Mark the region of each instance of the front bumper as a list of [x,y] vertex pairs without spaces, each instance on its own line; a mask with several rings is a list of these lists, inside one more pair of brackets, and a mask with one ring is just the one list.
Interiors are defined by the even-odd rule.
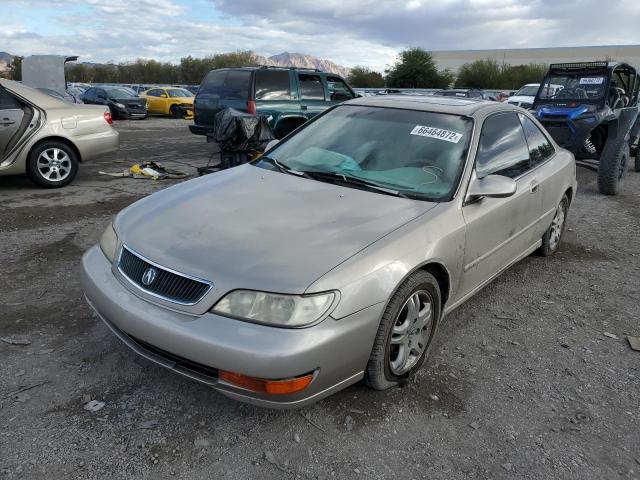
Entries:
[[[112,272],[112,266],[96,245],[82,257],[81,281],[88,302],[120,339],[136,352],[157,363],[189,377],[210,385],[224,394],[239,400],[263,406],[279,408],[297,408],[316,401],[361,379],[369,357],[384,305],[379,303],[338,321],[330,318],[313,327],[298,329],[277,328],[245,322],[209,313],[193,315],[168,309],[139,298],[123,286]],[[316,371],[315,378],[303,392],[284,395],[259,394],[221,381],[217,376],[218,369],[266,379],[285,379]]]

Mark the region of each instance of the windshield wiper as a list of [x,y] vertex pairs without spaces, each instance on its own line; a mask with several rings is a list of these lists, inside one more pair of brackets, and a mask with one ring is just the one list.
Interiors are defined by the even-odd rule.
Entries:
[[403,198],[411,198],[402,192],[380,186],[372,182],[358,178],[334,172],[302,171],[307,177],[319,180],[330,180],[333,184],[336,181],[348,184],[356,185],[363,188],[385,194]]
[[275,159],[271,157],[265,156],[264,155],[259,158],[259,160],[264,161],[273,165],[277,167],[279,171],[289,174],[301,177],[312,178],[304,172],[299,171],[292,169],[286,165]]

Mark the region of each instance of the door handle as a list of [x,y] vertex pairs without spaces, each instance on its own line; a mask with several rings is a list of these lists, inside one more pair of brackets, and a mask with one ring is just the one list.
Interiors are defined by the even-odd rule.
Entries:
[[529,186],[530,192],[533,193],[537,192],[539,187],[539,186],[538,182],[534,181],[532,181]]
[[301,105],[301,109],[303,110],[307,110],[309,108],[305,105]]
[[1,121],[0,120],[0,125],[11,125],[15,123],[15,121],[12,121],[8,118],[6,118]]

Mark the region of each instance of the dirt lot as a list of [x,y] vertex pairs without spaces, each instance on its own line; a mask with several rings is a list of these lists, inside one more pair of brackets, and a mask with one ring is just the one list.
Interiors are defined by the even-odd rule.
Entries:
[[[92,313],[82,298],[77,271],[82,252],[96,241],[112,215],[135,200],[175,182],[110,178],[96,174],[99,170],[120,171],[136,161],[151,159],[190,173],[209,160],[214,148],[188,132],[186,120],[150,119],[146,121],[117,123],[123,149],[116,156],[81,166],[79,177],[72,186],[57,191],[35,189],[25,178],[0,178],[0,243],[1,337],[25,338],[29,345],[0,344],[0,478],[65,478],[314,479],[351,478],[462,479],[589,479],[640,478],[640,353],[630,349],[625,334],[640,335],[640,174],[630,172],[623,195],[608,199],[596,193],[593,171],[579,170],[580,191],[570,211],[569,229],[559,255],[546,259],[531,257],[521,262],[449,317],[417,382],[400,389],[376,393],[359,384],[301,411],[270,411],[232,401],[205,386],[162,369],[128,351]],[[82,408],[90,399],[105,402],[105,407],[94,413]]]

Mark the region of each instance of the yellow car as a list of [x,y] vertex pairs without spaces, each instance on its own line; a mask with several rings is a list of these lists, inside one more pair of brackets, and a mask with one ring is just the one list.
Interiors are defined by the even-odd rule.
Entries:
[[147,90],[139,95],[147,101],[147,109],[150,114],[170,115],[174,118],[191,118],[193,115],[193,109],[194,95],[186,89],[177,87],[158,87]]

